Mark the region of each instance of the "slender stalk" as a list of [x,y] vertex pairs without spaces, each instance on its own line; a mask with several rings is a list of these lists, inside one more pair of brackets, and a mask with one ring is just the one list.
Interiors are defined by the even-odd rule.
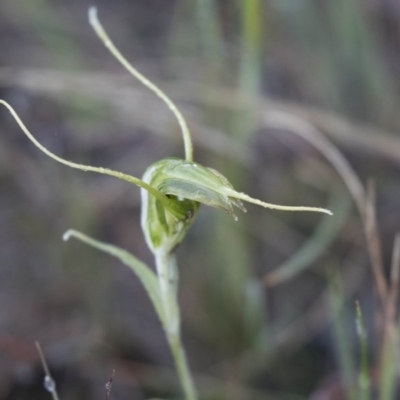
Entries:
[[35,342],[42,364],[45,374],[44,385],[46,389],[50,392],[53,398],[53,400],[59,400],[59,397],[56,388],[56,384],[51,374],[45,358],[40,344],[39,342]]
[[356,300],[356,317],[357,331],[359,336],[360,346],[360,361],[359,380],[360,400],[371,400],[371,385],[369,372],[368,349],[367,339],[367,335],[365,327],[361,308],[360,303]]
[[392,256],[390,282],[386,303],[385,328],[382,348],[381,352],[380,381],[380,400],[390,400],[395,398],[397,374],[397,368],[399,356],[397,351],[399,342],[398,329],[396,326],[396,322],[398,307],[397,305],[398,301],[400,273],[400,233],[396,233]]
[[[241,3],[242,31],[241,35],[242,43],[240,66],[239,86],[242,92],[246,93],[251,97],[257,95],[260,87],[261,73],[261,58],[263,34],[263,29],[264,27],[262,18],[264,14],[262,8],[262,2],[259,0],[246,0]],[[244,132],[244,134],[252,132]]]
[[164,307],[165,317],[164,328],[173,357],[178,374],[186,400],[197,400],[197,395],[182,342],[180,332],[180,313],[177,298],[178,272],[175,256],[173,254],[160,251],[155,253],[155,257],[162,301]]
[[155,253],[155,258],[161,296],[165,314],[165,319],[164,328],[167,332],[168,335],[174,335],[179,332],[180,320],[180,315],[177,300],[177,295],[178,273],[176,266],[175,258],[172,254],[167,254],[161,250],[161,251]]
[[337,350],[337,355],[343,382],[345,386],[348,400],[359,400],[357,388],[354,385],[354,380],[355,362],[348,338],[346,325],[347,319],[345,304],[346,296],[342,279],[336,271],[328,275],[330,300],[333,316],[333,325],[335,337],[335,342]]
[[185,394],[186,400],[196,400],[197,396],[193,381],[188,364],[184,348],[179,335],[175,338],[169,338],[169,342],[170,346],[174,359],[176,367],[182,386],[183,390]]

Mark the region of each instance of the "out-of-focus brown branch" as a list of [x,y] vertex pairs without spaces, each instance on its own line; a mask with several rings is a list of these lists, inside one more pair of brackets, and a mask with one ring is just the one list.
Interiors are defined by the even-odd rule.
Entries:
[[[185,102],[199,101],[222,109],[251,109],[262,118],[266,111],[283,113],[297,117],[309,123],[337,141],[344,146],[364,149],[375,155],[379,154],[397,163],[400,163],[400,141],[394,133],[363,122],[353,120],[342,115],[315,107],[301,105],[269,98],[249,98],[239,91],[223,87],[210,87],[202,84],[185,83],[163,85],[173,98]],[[28,69],[15,70],[3,68],[0,72],[0,86],[7,86],[12,85],[25,88],[37,92],[52,94],[63,92],[82,92],[95,97],[101,96],[111,101],[122,97],[133,99],[142,98],[147,96],[144,90],[128,84],[132,81],[129,76],[106,73],[86,72],[66,72],[54,70]],[[165,112],[157,107],[157,112],[151,115],[160,117]],[[208,147],[207,142],[201,140],[199,144]],[[135,102],[129,105],[134,113]],[[150,100],[156,105],[157,100]],[[194,121],[189,120],[191,127]]]
[[298,117],[285,113],[266,110],[264,114],[263,122],[263,126],[270,129],[287,131],[296,135],[302,138],[320,151],[336,170],[343,180],[354,200],[359,211],[363,227],[370,259],[371,267],[374,277],[374,281],[381,306],[381,315],[385,313],[387,294],[387,286],[385,278],[384,269],[380,247],[379,237],[375,215],[374,203],[367,195],[361,181],[346,158],[341,153],[338,148],[325,137],[311,124]]
[[111,393],[112,389],[113,381],[115,373],[115,371],[114,369],[110,377],[108,382],[107,382],[105,386],[106,394],[105,398],[106,400],[110,400]]
[[392,256],[391,267],[390,285],[389,290],[387,303],[386,307],[387,315],[386,314],[387,322],[387,328],[391,337],[396,331],[396,323],[397,305],[399,292],[400,276],[400,231],[395,237]]
[[384,268],[382,256],[380,237],[377,224],[376,216],[375,197],[376,199],[375,186],[371,180],[368,185],[368,194],[366,198],[366,205],[364,218],[365,232],[368,246],[367,247],[369,254],[376,289],[382,308],[385,310],[388,297],[388,291],[387,284],[384,272]]

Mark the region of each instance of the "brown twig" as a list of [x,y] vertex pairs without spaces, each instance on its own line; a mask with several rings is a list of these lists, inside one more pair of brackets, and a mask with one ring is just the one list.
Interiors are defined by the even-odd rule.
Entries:
[[385,305],[385,319],[383,325],[383,337],[380,349],[379,362],[379,374],[381,390],[381,395],[387,398],[393,398],[393,392],[398,375],[397,370],[399,345],[397,327],[397,304],[399,291],[400,275],[400,233],[397,233],[395,237],[392,255],[391,272],[388,292]]
[[399,292],[400,276],[400,231],[395,237],[392,255],[391,266],[390,285],[387,298],[386,307],[386,327],[387,335],[391,337],[395,336],[396,332],[396,326],[397,304]]
[[383,310],[385,310],[388,297],[388,290],[384,270],[381,247],[381,246],[376,218],[375,196],[376,198],[374,182],[369,181],[367,190],[365,215],[364,216],[365,233],[368,246],[367,246],[371,262],[371,266],[377,293]]
[[264,127],[287,131],[301,137],[320,151],[336,170],[343,180],[354,200],[360,214],[370,258],[371,265],[375,278],[375,283],[382,308],[384,311],[387,292],[387,285],[384,276],[383,264],[380,249],[377,240],[378,235],[376,222],[373,205],[369,199],[362,183],[350,164],[335,145],[332,143],[311,124],[296,116],[282,112],[266,111],[264,115],[263,122]]
[[[266,109],[276,113],[282,113],[293,116],[309,123],[321,130],[345,146],[350,147],[364,148],[375,155],[379,154],[398,163],[400,162],[400,141],[395,133],[381,129],[371,124],[366,124],[359,121],[352,120],[342,115],[315,107],[300,105],[269,98],[249,98],[238,91],[223,87],[212,87],[186,82],[184,84],[176,85],[168,84],[168,92],[173,94],[175,98],[179,98],[183,101],[198,101],[213,105],[220,108],[257,110],[262,119]],[[0,85],[15,85],[35,91],[54,94],[74,91],[83,92],[96,97],[101,96],[105,100],[112,101],[123,96],[126,102],[128,95],[130,99],[131,111],[135,109],[131,101],[145,96],[142,90],[131,87],[127,88],[126,83],[130,81],[130,77],[125,78],[115,74],[90,72],[68,73],[61,71],[46,69],[22,69],[17,71],[13,69],[1,68],[0,73]],[[200,144],[209,147],[207,141],[197,138]],[[222,133],[218,131],[220,139],[224,141]],[[193,127],[193,120],[189,123]]]
[[105,386],[106,392],[105,400],[110,400],[111,393],[113,382],[114,377],[115,373],[115,371],[114,369],[110,377],[108,382],[107,382]]
[[48,367],[45,357],[39,342],[37,341],[36,340],[35,344],[39,354],[45,374],[44,383],[45,388],[50,392],[53,398],[53,400],[59,400],[58,394],[56,389],[56,385]]

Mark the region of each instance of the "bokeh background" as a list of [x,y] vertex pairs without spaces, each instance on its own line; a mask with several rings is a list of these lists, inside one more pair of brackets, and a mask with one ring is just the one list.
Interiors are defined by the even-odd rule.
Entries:
[[[116,44],[131,62],[176,101],[192,129],[196,161],[220,171],[240,190],[267,201],[282,204],[330,207],[335,216],[271,211],[249,205],[247,214],[240,214],[238,223],[219,211],[203,207],[186,240],[178,250],[184,340],[201,399],[219,400],[360,399],[358,374],[364,370],[377,399],[396,399],[393,388],[385,398],[378,390],[385,375],[392,389],[398,375],[392,363],[385,361],[383,346],[396,324],[396,279],[390,279],[397,266],[392,256],[396,231],[400,231],[400,140],[399,136],[400,4],[397,0],[98,0],[99,17]],[[153,267],[153,260],[140,231],[140,198],[138,188],[112,178],[68,169],[45,156],[28,141],[5,108],[0,110],[0,398],[10,400],[50,398],[43,387],[43,370],[33,342],[40,341],[63,400],[105,398],[105,384],[116,369],[111,399],[181,398],[172,361],[159,321],[138,279],[117,261],[74,241],[63,243],[62,234],[70,227],[125,248]],[[13,106],[38,140],[60,156],[78,162],[115,169],[140,177],[148,165],[166,156],[184,157],[178,125],[164,104],[124,71],[101,44],[87,23],[87,9],[94,2],[73,0],[0,0],[0,96]],[[367,351],[359,350],[364,343],[356,326],[355,300],[359,300],[367,333]],[[366,354],[369,365],[360,366]]]

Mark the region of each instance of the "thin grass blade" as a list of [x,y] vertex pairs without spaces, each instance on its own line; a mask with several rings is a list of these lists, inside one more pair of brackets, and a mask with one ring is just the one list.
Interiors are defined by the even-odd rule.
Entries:
[[66,241],[73,237],[99,250],[117,258],[126,265],[137,275],[147,292],[152,302],[163,325],[165,325],[165,318],[160,293],[158,281],[157,277],[153,271],[145,264],[128,252],[116,246],[105,243],[94,239],[80,232],[73,230],[69,230],[63,235],[63,239]]

